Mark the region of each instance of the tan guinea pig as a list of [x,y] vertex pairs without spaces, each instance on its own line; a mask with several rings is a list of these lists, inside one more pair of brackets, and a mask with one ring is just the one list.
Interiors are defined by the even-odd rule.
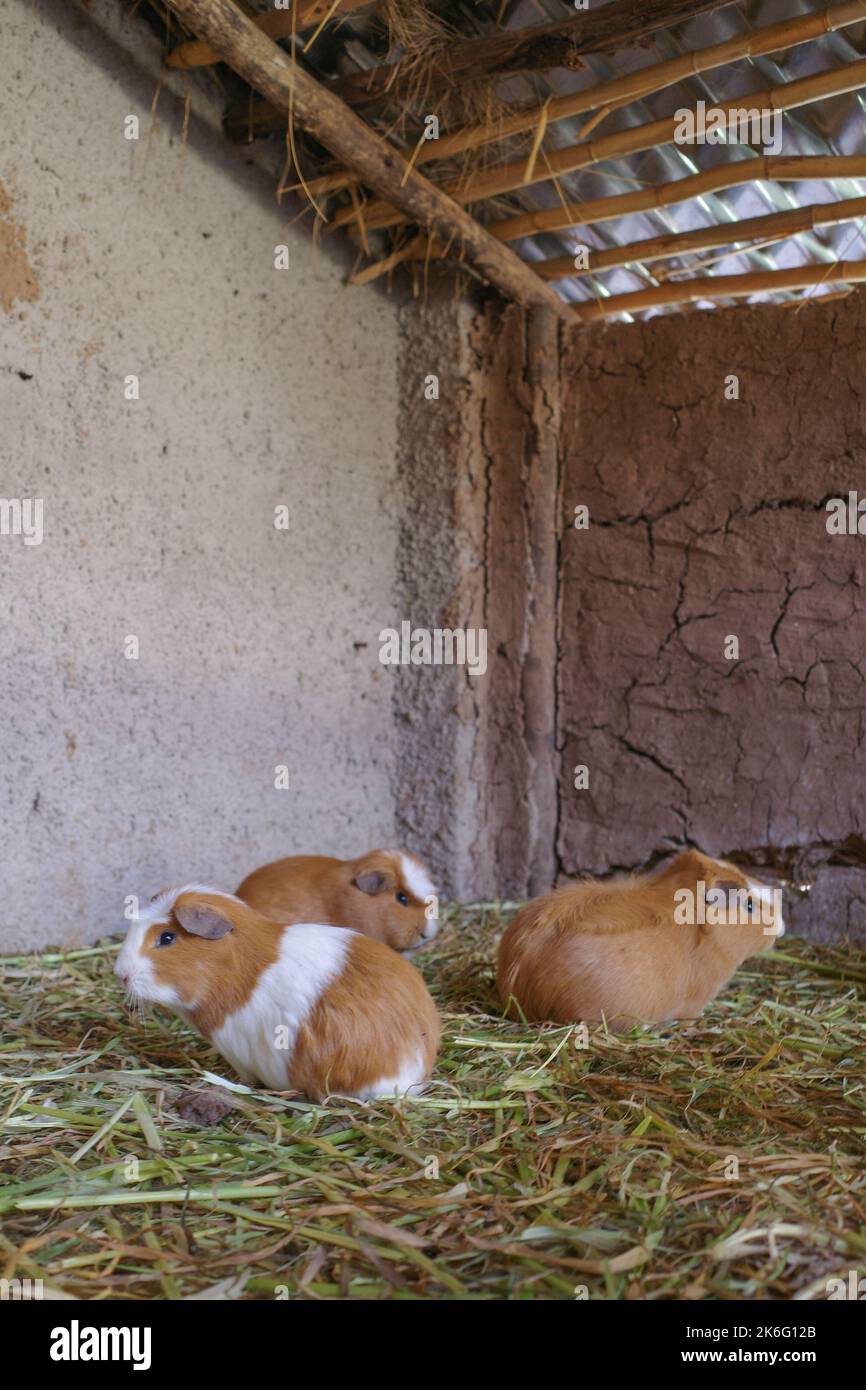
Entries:
[[563,1023],[601,1020],[620,1027],[697,1017],[746,958],[769,948],[784,929],[780,891],[750,880],[734,865],[715,861],[695,851],[687,851],[658,874],[608,882],[584,881],[529,903],[506,929],[499,948],[497,988],[510,1016]]
[[275,1090],[297,1090],[317,1101],[332,1093],[367,1099],[411,1092],[429,1078],[438,1047],[440,1026],[437,1012],[418,970],[382,944],[352,931],[314,923],[278,926],[233,896],[197,884],[171,889],[154,900],[131,926],[117,959],[116,972],[133,1000],[148,1000],[169,1006],[200,1031],[249,1085],[257,1081]]
[[351,861],[322,856],[294,856],[263,866],[246,877],[235,892],[238,897],[264,915],[278,922],[315,921],[352,929],[376,939],[401,952],[409,953],[433,938],[438,931],[438,904],[433,884],[423,864],[413,855],[403,850],[375,850]]

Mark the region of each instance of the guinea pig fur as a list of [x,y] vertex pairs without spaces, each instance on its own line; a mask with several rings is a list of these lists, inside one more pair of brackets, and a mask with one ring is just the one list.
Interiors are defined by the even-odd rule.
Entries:
[[715,861],[695,851],[686,851],[659,873],[606,882],[585,880],[534,901],[519,913],[503,934],[498,956],[497,989],[509,1016],[562,1023],[605,1019],[612,1026],[624,1027],[697,1017],[747,957],[768,949],[784,930],[779,891],[749,879],[732,864]]
[[377,849],[351,861],[323,856],[294,856],[263,866],[243,880],[235,895],[264,915],[278,922],[316,921],[355,930],[407,954],[434,938],[438,930],[437,903],[434,886],[422,862],[407,851]]
[[332,1093],[367,1099],[409,1093],[428,1080],[438,1048],[440,1025],[436,1008],[417,969],[381,943],[352,931],[316,923],[277,925],[235,897],[207,887],[192,885],[168,890],[144,909],[129,929],[115,968],[133,1000],[147,1000],[168,1006],[197,1028],[248,1084],[259,1082],[272,1089],[299,1091],[317,1101]]

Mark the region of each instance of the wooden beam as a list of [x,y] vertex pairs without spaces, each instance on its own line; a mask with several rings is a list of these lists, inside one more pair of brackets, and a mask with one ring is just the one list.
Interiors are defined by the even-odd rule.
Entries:
[[[589,88],[518,109],[493,120],[441,135],[438,140],[425,142],[415,156],[414,166],[451,158],[458,154],[538,127],[542,121],[547,125],[593,111],[610,110],[658,92],[701,73],[735,62],[789,49],[866,19],[866,0],[846,0],[813,14],[755,29],[718,43],[595,85]],[[343,171],[313,180],[308,187],[314,197],[342,189],[352,182],[352,176]]]
[[[444,191],[460,203],[478,202],[590,167],[607,159],[620,158],[673,142],[680,123],[677,115],[637,126],[594,140],[588,140],[545,153],[537,159],[531,175],[527,176],[526,157],[478,173],[470,178],[460,177],[444,185]],[[866,87],[866,58],[855,62],[762,90],[713,103],[713,109],[722,111],[734,119],[745,110],[783,112],[826,98]],[[378,200],[364,207],[364,221],[367,231],[399,225],[406,219]],[[342,209],[335,219],[335,227],[354,219],[355,212],[351,209]],[[682,108],[691,110],[696,118],[696,108]]]
[[849,262],[842,261],[823,265],[809,265],[795,268],[722,277],[718,276],[693,277],[685,281],[612,297],[575,306],[575,314],[581,322],[588,323],[623,313],[633,313],[655,307],[668,307],[705,300],[748,296],[756,293],[803,289],[829,284],[866,282],[866,260]]
[[533,309],[526,317],[526,370],[531,430],[524,446],[522,514],[525,537],[521,703],[527,762],[527,805],[529,857],[528,894],[534,897],[555,887],[558,808],[557,704],[558,584],[559,543],[562,528],[559,465],[560,403],[559,320],[546,309]]
[[[425,87],[425,99],[434,101],[454,83],[559,67],[575,69],[583,67],[582,54],[593,52],[610,52],[636,44],[658,29],[685,22],[698,15],[727,6],[733,0],[620,0],[560,22],[511,31],[500,31],[458,44],[437,63]],[[335,89],[350,105],[357,106],[384,99],[400,103],[418,80],[417,68],[397,62],[339,80]]]
[[455,253],[482,278],[524,306],[547,305],[564,317],[569,311],[553,290],[509,249],[503,246],[453,201],[416,171],[407,174],[392,149],[333,94],[326,90],[264,34],[229,0],[166,0],[188,29],[207,40],[228,64],[257,91],[316,137],[336,158],[356,169],[363,181],[404,212],[409,219],[422,225],[444,246],[451,242]]
[[[371,0],[294,0],[293,8],[270,11],[249,16],[252,21],[264,34],[273,39],[288,38],[330,18],[335,18],[366,6]],[[219,53],[205,40],[191,40],[180,44],[166,56],[165,62],[167,67],[187,69],[209,66],[221,61]]]
[[555,883],[559,759],[556,744],[556,701],[558,614],[558,564],[562,519],[559,476],[560,388],[558,323],[543,310],[523,314],[510,304],[502,310],[490,305],[472,326],[469,351],[475,417],[461,420],[461,434],[469,436],[470,458],[459,460],[480,497],[480,546],[483,623],[490,635],[487,680],[474,700],[477,740],[472,770],[485,807],[474,836],[499,894],[524,898],[548,891]]
[[531,263],[534,269],[545,280],[576,278],[627,265],[649,264],[662,259],[726,247],[734,248],[741,242],[763,243],[777,241],[822,227],[834,226],[866,216],[866,196],[804,207],[758,217],[650,238],[643,241],[596,250],[589,247],[589,266],[585,269],[576,269],[573,255],[565,255]]

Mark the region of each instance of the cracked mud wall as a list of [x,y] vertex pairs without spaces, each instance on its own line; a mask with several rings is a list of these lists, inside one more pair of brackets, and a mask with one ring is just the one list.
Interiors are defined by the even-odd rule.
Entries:
[[[864,729],[866,710],[866,535],[828,535],[826,499],[866,491],[866,295],[797,312],[766,308],[658,318],[647,323],[569,334],[562,353],[563,453],[562,655],[559,676],[561,766],[559,857],[564,875],[652,865],[666,850],[688,844],[812,885],[810,894],[791,897],[791,928],[817,938],[866,936],[866,829]],[[574,507],[589,507],[589,529],[574,529]],[[573,768],[588,767],[589,788],[574,789]],[[726,378],[739,380],[739,399],[725,399]]]

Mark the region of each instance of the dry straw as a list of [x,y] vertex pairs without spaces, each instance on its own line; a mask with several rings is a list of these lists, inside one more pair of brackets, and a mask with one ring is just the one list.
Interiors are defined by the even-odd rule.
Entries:
[[[584,1050],[572,1029],[521,1027],[498,1017],[492,990],[493,949],[502,920],[497,907],[452,912],[422,966],[444,1016],[444,1044],[434,1083],[424,1098],[403,1104],[332,1101],[320,1108],[287,1096],[214,1086],[208,1074],[228,1075],[207,1044],[169,1016],[127,1017],[111,969],[116,946],[0,960],[0,1277],[43,1278],[47,1296],[144,1300],[156,1298],[572,1299],[585,1289],[592,1298],[825,1298],[828,1280],[864,1264],[866,958],[861,951],[792,944],[748,963],[698,1024],[615,1036],[594,1028]],[[182,1095],[190,1090],[201,1097],[215,1091],[234,1107],[212,1128],[185,1119]]]
[[[264,34],[273,39],[288,39],[313,25],[319,25],[363,7],[369,0],[296,0],[291,8],[249,14],[252,21]],[[211,66],[221,61],[219,53],[206,41],[193,39],[182,43],[166,56],[166,65],[173,68],[187,69]]]

